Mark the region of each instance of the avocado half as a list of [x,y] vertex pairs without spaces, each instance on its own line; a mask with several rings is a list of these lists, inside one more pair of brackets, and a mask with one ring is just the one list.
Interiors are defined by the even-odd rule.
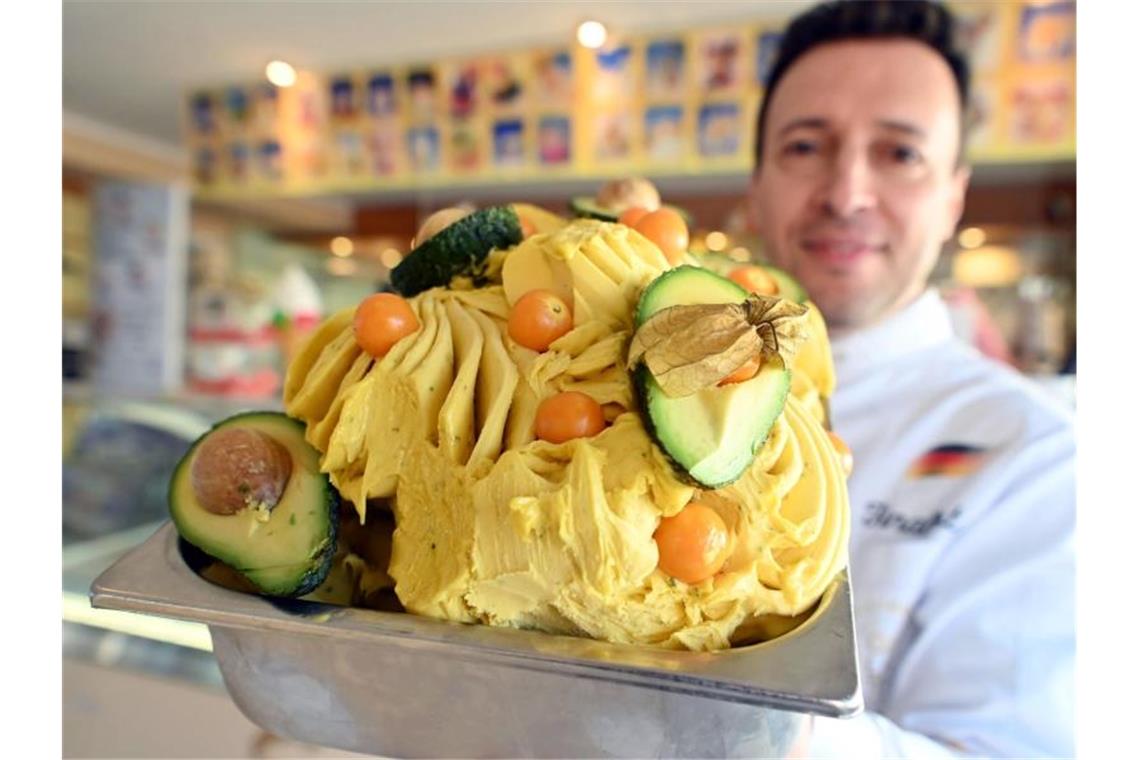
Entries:
[[[305,441],[303,424],[277,412],[249,412],[222,420],[193,444],[176,467],[169,486],[169,513],[182,539],[240,573],[265,595],[288,597],[302,596],[317,588],[329,572],[336,549],[339,499],[326,474],[320,472],[319,452]],[[222,515],[205,507],[195,486],[194,464],[213,435],[233,430],[255,431],[280,445],[292,465],[276,505],[251,504],[232,513]],[[245,484],[235,484],[239,492],[247,490]]]
[[[755,377],[739,383],[703,389],[687,396],[669,397],[643,363],[633,369],[633,379],[644,425],[684,481],[705,489],[719,488],[735,482],[752,463],[783,409],[790,387],[790,374],[782,363],[764,364]],[[747,291],[736,283],[707,269],[686,265],[673,269],[659,276],[643,292],[634,316],[638,327],[659,311],[677,305],[742,303],[748,296]]]

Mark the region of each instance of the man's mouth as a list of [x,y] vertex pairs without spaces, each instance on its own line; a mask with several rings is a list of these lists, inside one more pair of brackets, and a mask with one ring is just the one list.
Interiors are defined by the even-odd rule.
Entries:
[[802,247],[811,257],[824,264],[836,266],[842,266],[849,265],[868,255],[886,250],[885,244],[858,238],[821,238],[803,240]]

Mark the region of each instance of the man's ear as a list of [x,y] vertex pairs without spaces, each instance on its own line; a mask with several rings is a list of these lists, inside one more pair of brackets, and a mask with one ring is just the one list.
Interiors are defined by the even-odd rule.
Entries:
[[946,227],[942,238],[943,242],[948,241],[955,233],[963,214],[965,196],[971,175],[971,168],[963,163],[955,169],[951,182],[951,186],[948,193],[947,204]]

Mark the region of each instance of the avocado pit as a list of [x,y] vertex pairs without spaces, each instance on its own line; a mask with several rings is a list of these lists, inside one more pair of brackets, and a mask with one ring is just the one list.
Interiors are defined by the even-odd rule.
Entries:
[[226,427],[209,434],[199,447],[192,466],[191,483],[197,501],[206,511],[220,515],[231,515],[249,507],[270,510],[278,504],[291,476],[293,466],[292,457],[284,446],[266,433],[246,427]]

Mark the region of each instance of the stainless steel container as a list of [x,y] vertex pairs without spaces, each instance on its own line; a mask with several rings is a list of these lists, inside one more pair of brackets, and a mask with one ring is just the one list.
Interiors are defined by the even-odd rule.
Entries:
[[830,588],[813,616],[793,632],[771,642],[712,653],[667,651],[526,631],[449,623],[406,614],[264,598],[225,589],[199,578],[185,561],[174,526],[167,524],[96,579],[91,590],[92,605],[201,622],[209,625],[216,657],[233,700],[250,719],[276,735],[342,749],[387,756],[539,757],[782,756],[804,727],[807,713],[838,717],[855,715],[862,709],[849,586],[845,574]]

